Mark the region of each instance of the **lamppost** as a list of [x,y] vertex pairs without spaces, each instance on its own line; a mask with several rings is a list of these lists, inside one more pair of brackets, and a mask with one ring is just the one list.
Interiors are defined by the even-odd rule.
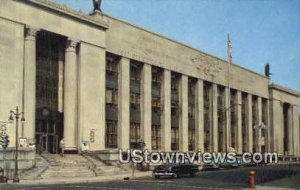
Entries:
[[15,147],[16,145],[15,154],[15,163],[14,174],[13,183],[19,183],[18,170],[18,139],[18,124],[20,116],[21,116],[21,123],[25,123],[24,112],[19,112],[19,109],[17,105],[15,112],[11,110],[10,113],[9,122],[13,124],[14,118],[15,115],[16,124]]
[[[256,123],[253,127],[253,129],[254,129],[256,134],[260,134],[259,133],[259,130],[263,129],[267,129],[267,126],[262,122],[257,124]],[[261,145],[261,137],[258,135],[258,140],[257,144],[258,142],[258,147],[262,146]]]

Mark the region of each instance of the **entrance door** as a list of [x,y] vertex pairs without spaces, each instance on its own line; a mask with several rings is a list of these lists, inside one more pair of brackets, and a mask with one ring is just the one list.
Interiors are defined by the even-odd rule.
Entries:
[[41,135],[42,139],[41,144],[42,142],[41,146],[42,148],[42,152],[48,152],[48,139],[46,134],[42,134],[44,135]]
[[55,121],[47,118],[43,119],[41,119],[37,120],[36,136],[36,140],[37,140],[36,144],[37,148],[37,151],[43,153],[52,153],[56,154],[58,150],[57,145],[58,147],[58,141],[57,126]]

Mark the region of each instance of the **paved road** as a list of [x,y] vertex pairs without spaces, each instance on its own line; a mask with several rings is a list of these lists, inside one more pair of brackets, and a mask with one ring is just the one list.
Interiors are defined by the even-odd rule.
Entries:
[[188,190],[186,189],[193,190],[205,189],[212,190],[239,189],[247,187],[248,173],[251,170],[255,170],[257,174],[257,184],[261,184],[269,182],[281,178],[291,175],[300,174],[300,166],[273,166],[271,167],[241,168],[237,169],[200,172],[198,175],[192,178],[188,177],[183,177],[176,179],[165,179],[155,180],[149,177],[141,178],[127,181],[123,180],[118,181],[97,183],[83,184],[75,184],[53,185],[41,185],[37,186],[27,185],[29,186],[21,185],[11,185],[0,186],[0,190],[46,190],[50,189],[59,190],[70,190],[83,189],[90,190],[94,189],[107,190]]

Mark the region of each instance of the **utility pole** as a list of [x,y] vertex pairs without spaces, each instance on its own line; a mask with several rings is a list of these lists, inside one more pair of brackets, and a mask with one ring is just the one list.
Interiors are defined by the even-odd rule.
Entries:
[[228,102],[228,107],[226,109],[226,119],[227,123],[226,132],[226,151],[225,149],[226,153],[230,145],[230,138],[228,138],[232,135],[228,133],[230,132],[229,127],[230,125],[231,127],[229,116],[230,118],[230,107],[231,109],[230,100],[230,94],[231,96],[230,89],[230,69],[232,62],[232,46],[229,34],[227,36],[227,50],[228,56],[227,79],[227,86],[228,90],[227,94]]

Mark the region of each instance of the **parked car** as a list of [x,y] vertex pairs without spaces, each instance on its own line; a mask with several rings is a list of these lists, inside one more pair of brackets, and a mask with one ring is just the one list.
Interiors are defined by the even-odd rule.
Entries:
[[165,164],[157,166],[153,171],[153,176],[155,179],[159,179],[161,177],[168,177],[175,178],[186,175],[190,175],[192,177],[199,171],[198,166],[194,164],[183,164],[171,163],[169,164]]
[[209,163],[204,163],[202,167],[202,171],[212,170],[216,170],[219,169],[219,165],[213,162]]

